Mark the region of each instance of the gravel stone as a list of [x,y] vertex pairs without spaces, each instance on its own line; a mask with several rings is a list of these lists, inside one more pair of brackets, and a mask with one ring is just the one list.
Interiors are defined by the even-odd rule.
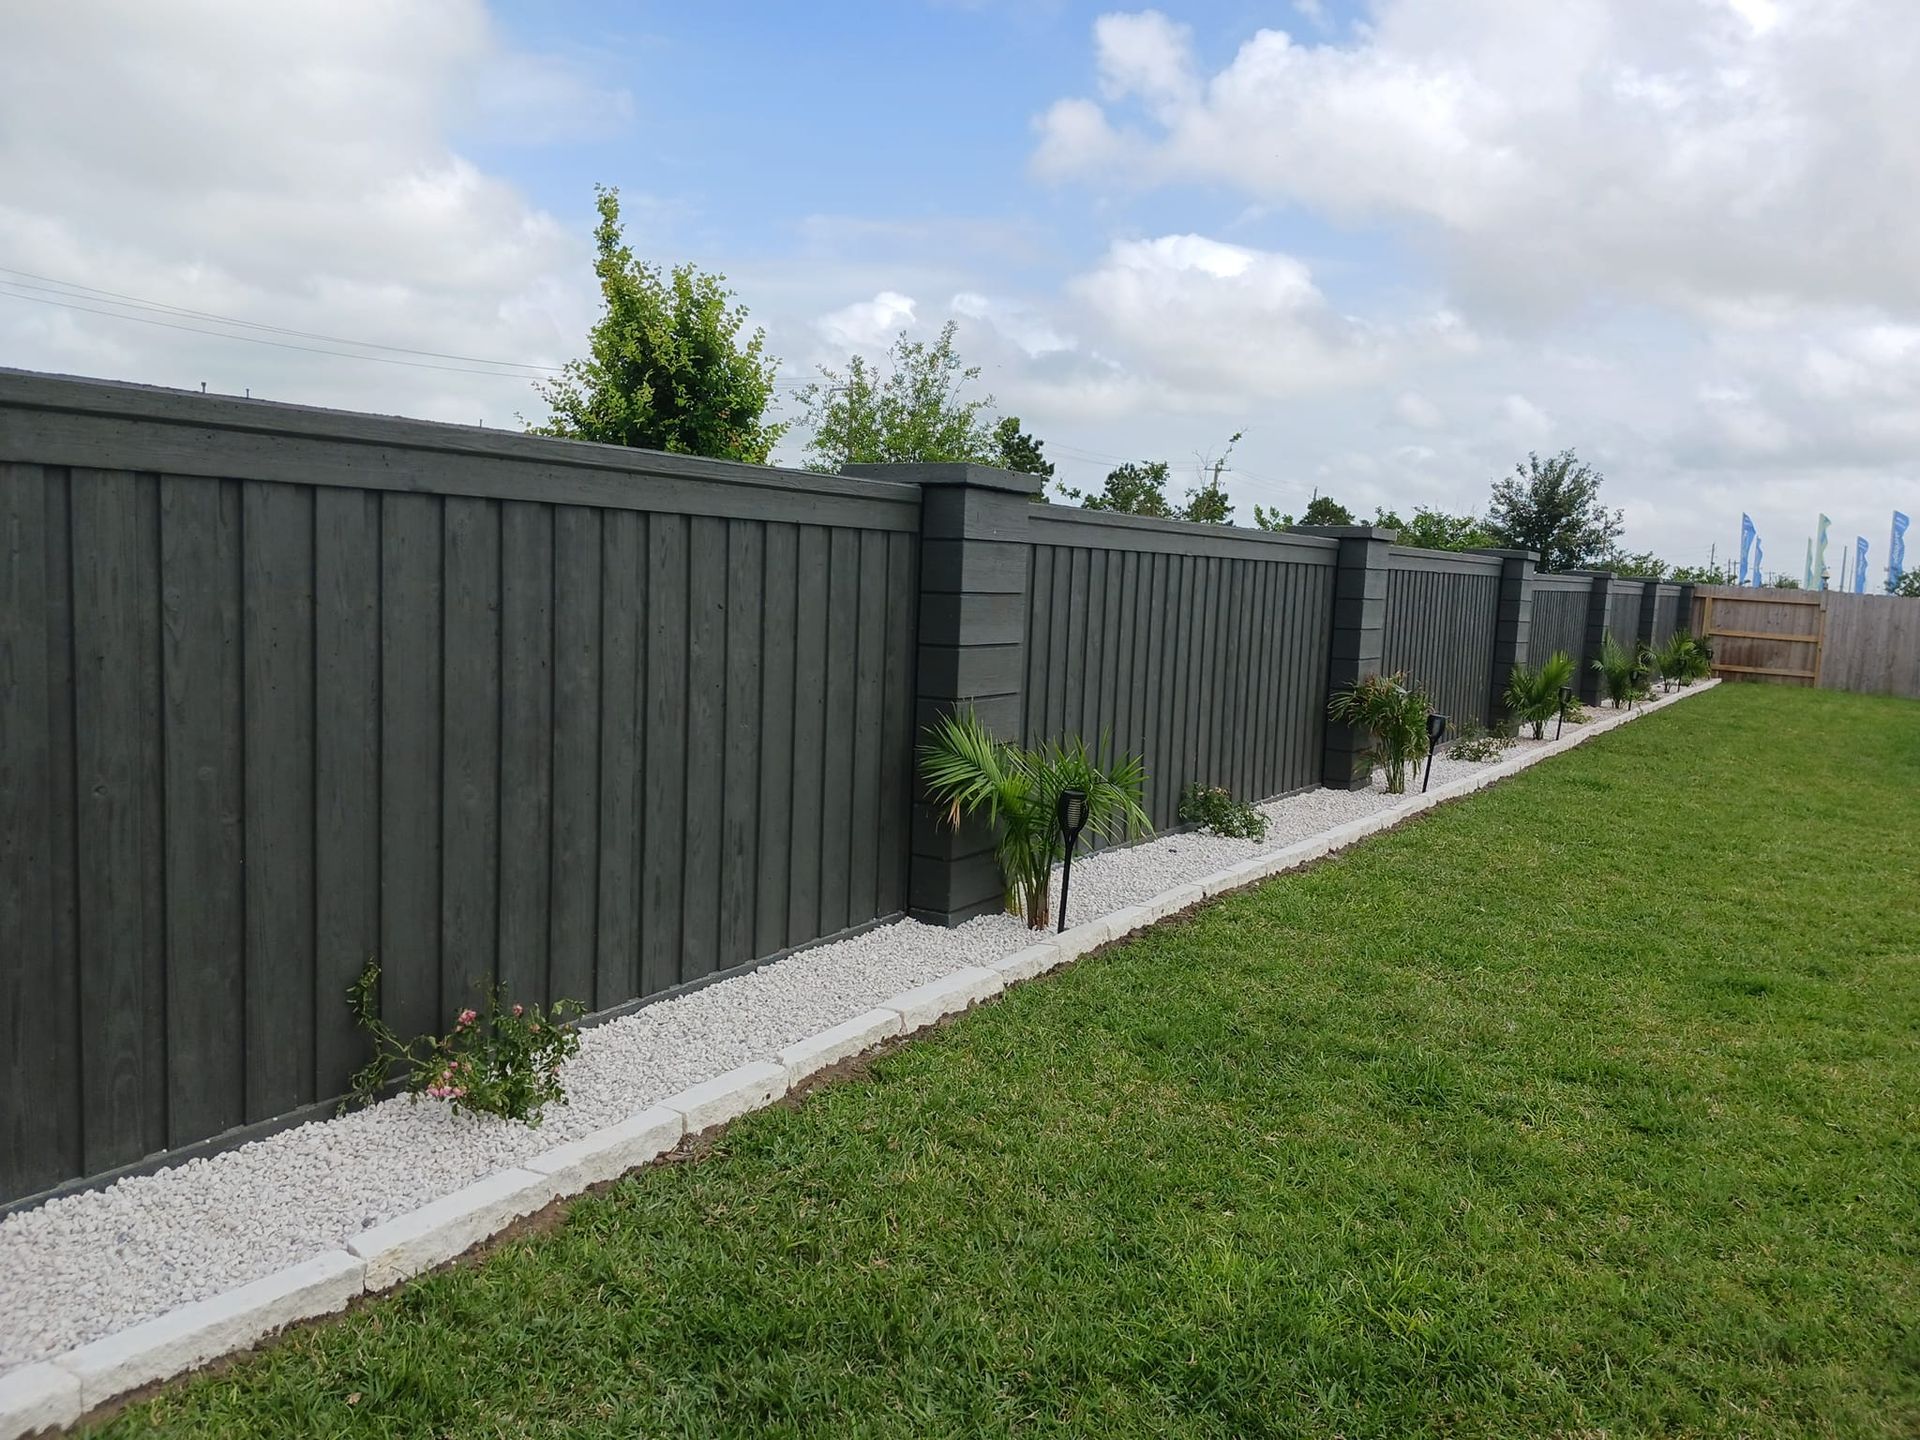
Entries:
[[[222,1153],[46,1203],[0,1221],[0,1375],[351,1244],[371,1229],[753,1061],[772,1061],[784,1049],[876,1008],[889,999],[972,967],[987,967],[1028,947],[1035,938],[1012,916],[994,915],[948,930],[904,920],[808,950],[585,1031],[580,1052],[563,1073],[568,1103],[551,1109],[541,1127],[455,1113],[440,1103],[398,1097],[347,1116],[303,1125]],[[1096,919],[1396,805],[1376,781],[1354,792],[1314,789],[1263,804],[1270,828],[1261,843],[1186,832],[1077,858],[1069,926]],[[1435,788],[1489,766],[1441,756],[1432,767]],[[1551,742],[1520,741],[1503,758],[1517,757]],[[1709,687],[1697,686],[1640,708],[1648,711]]]

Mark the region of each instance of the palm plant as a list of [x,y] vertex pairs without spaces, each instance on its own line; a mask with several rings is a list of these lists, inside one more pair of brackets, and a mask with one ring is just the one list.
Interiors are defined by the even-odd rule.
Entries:
[[1576,662],[1564,651],[1556,651],[1538,666],[1516,665],[1511,673],[1505,696],[1506,709],[1514,722],[1528,724],[1535,740],[1544,738],[1544,726],[1560,709],[1562,691],[1573,683]]
[[1332,721],[1368,731],[1372,741],[1365,757],[1370,764],[1383,764],[1387,772],[1387,794],[1404,793],[1406,767],[1427,752],[1426,717],[1431,707],[1425,693],[1409,685],[1404,675],[1373,675],[1362,679],[1332,697],[1327,711]]
[[971,710],[950,713],[931,726],[920,754],[923,780],[947,824],[956,828],[966,816],[982,816],[997,829],[995,852],[1005,883],[1007,911],[1023,917],[1031,929],[1045,929],[1050,922],[1050,878],[1053,864],[1063,855],[1063,844],[1056,818],[1060,793],[1073,789],[1086,794],[1086,832],[1107,839],[1129,838],[1152,831],[1141,801],[1146,773],[1140,757],[1128,754],[1102,764],[1078,736],[1029,749],[994,738]]
[[1600,687],[1605,698],[1617,708],[1629,704],[1641,692],[1645,671],[1644,661],[1639,654],[1621,646],[1610,634],[1603,638],[1601,655],[1591,663],[1600,677]]
[[1685,629],[1675,631],[1654,653],[1653,662],[1662,683],[1663,690],[1671,690],[1676,685],[1688,685],[1696,676],[1698,658],[1694,639]]

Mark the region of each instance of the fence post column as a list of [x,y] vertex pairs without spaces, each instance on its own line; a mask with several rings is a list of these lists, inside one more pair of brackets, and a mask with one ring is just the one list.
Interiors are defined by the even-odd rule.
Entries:
[[[1338,540],[1327,692],[1328,698],[1358,681],[1382,671],[1390,550],[1398,534],[1393,530],[1364,526],[1295,526],[1300,532]],[[1364,757],[1369,741],[1363,729],[1326,721],[1322,768],[1323,784],[1328,788],[1355,790],[1366,786],[1372,769]]]
[[1490,713],[1498,727],[1509,679],[1517,666],[1530,663],[1530,638],[1535,574],[1539,552],[1520,549],[1487,549],[1480,552],[1500,556],[1502,563],[1496,612]]
[[1597,705],[1601,697],[1601,678],[1594,665],[1601,655],[1612,616],[1612,595],[1613,574],[1609,571],[1585,572],[1591,580],[1580,672],[1577,681],[1578,695],[1583,702]]
[[1643,649],[1654,648],[1659,598],[1658,591],[1661,582],[1655,578],[1649,578],[1644,581],[1644,587],[1637,629],[1636,644]]
[[951,926],[1004,907],[1004,883],[994,856],[992,828],[979,819],[969,819],[956,830],[940,822],[919,781],[918,748],[928,727],[945,714],[970,707],[997,738],[1019,741],[1024,713],[1025,649],[1032,499],[1042,485],[1041,478],[969,464],[847,465],[842,473],[919,484],[922,496],[918,575],[918,640],[915,672],[913,808],[909,827],[908,914],[921,921]]

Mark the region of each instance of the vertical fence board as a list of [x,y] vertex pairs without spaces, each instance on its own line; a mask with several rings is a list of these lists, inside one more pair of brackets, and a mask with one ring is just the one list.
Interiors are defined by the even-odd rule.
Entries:
[[841,618],[841,625],[851,619],[856,627],[854,722],[853,726],[848,913],[850,923],[863,923],[877,915],[879,883],[880,771],[883,749],[883,648],[886,637],[885,621],[887,565],[886,536],[870,531],[858,535],[856,616]]
[[76,740],[78,885],[85,1166],[91,1171],[137,1159],[152,1149],[147,1082],[150,1061],[147,1016],[163,1009],[162,997],[148,993],[142,841],[145,833],[141,776],[142,672],[139,508],[134,476],[117,472],[76,472],[71,493]]
[[718,964],[721,888],[726,680],[726,606],[728,602],[728,566],[726,521],[697,516],[691,521],[688,616],[686,797],[681,981],[692,981],[712,973]]
[[879,914],[893,914],[905,908],[908,846],[908,810],[917,768],[918,737],[913,734],[913,698],[917,579],[911,537],[896,532],[887,536],[885,657],[883,675],[883,716],[879,803],[879,877],[876,903]]
[[391,494],[383,496],[381,611],[381,959],[383,1019],[403,1036],[445,1029],[441,1011],[441,950],[442,530],[439,500],[429,495]]
[[509,500],[501,506],[500,868],[498,946],[498,979],[515,1000],[547,1002],[553,869],[555,716],[555,540],[553,507]]
[[181,1062],[170,1067],[168,1107],[172,1143],[226,1130],[246,1120],[243,962],[246,951],[240,606],[240,488],[238,483],[164,478],[161,482],[161,583],[166,853],[168,1050]]
[[380,509],[377,495],[352,490],[323,488],[315,492],[314,604],[315,686],[315,1094],[322,1097],[341,1094],[367,1051],[346,1005],[346,990],[380,949],[380,674],[379,601]]
[[78,851],[79,794],[76,707],[78,658],[73,587],[71,477],[65,468],[46,467],[45,482],[47,606],[46,611],[50,812],[49,885],[51,905],[51,934],[46,959],[48,970],[64,979],[52,1006],[40,1020],[44,1032],[60,1043],[63,1062],[45,1073],[45,1090],[32,1092],[34,1107],[56,1116],[68,1175],[86,1171],[84,1142],[88,1119],[84,1111],[85,1028],[82,1017],[87,987],[81,978]]
[[829,533],[820,526],[801,526],[798,542],[795,624],[796,647],[792,760],[793,788],[790,823],[787,944],[797,944],[825,932],[820,906],[823,776],[826,716],[824,675],[827,659]]
[[613,511],[602,519],[599,868],[594,1004],[602,1009],[639,993],[642,980],[642,918],[638,883],[643,853],[640,795],[643,760],[643,615],[648,603],[647,521],[632,511]]
[[443,703],[451,722],[445,725],[442,842],[442,972],[440,1008],[449,1017],[462,1008],[481,1006],[496,980],[498,932],[500,721],[500,524],[497,503],[452,496],[445,501]]
[[755,953],[762,956],[778,951],[787,944],[794,778],[793,745],[796,696],[795,635],[798,530],[794,525],[769,523],[766,528],[764,589],[761,619],[761,686],[759,736],[762,753],[759,781],[755,924]]
[[0,950],[0,1094],[35,1097],[35,1103],[0,1106],[0,1194],[30,1190],[62,1180],[72,1163],[71,1111],[54,1102],[70,1065],[62,1045],[70,1042],[71,975],[40,961],[52,951],[54,923],[53,871],[54,809],[71,801],[58,791],[53,756],[48,615],[55,587],[64,587],[65,576],[49,574],[50,528],[65,523],[64,507],[49,514],[49,487],[40,466],[0,464],[0,935],[7,942]]
[[766,529],[759,521],[730,521],[727,532],[725,751],[719,945],[719,965],[729,968],[754,959],[756,931],[761,695]]
[[684,908],[683,889],[689,731],[686,692],[688,668],[689,529],[683,516],[653,516],[648,522],[649,546],[647,606],[649,640],[646,667],[646,888],[642,914],[642,993],[655,993],[680,983]]
[[602,514],[582,507],[559,506],[554,513],[554,597],[553,806],[551,848],[548,988],[551,998],[591,1003],[594,999],[599,881]]
[[857,634],[856,615],[859,575],[858,533],[837,527],[830,534],[827,665],[823,677],[826,697],[824,782],[822,800],[822,827],[818,841],[821,858],[820,903],[820,934],[832,934],[850,924],[849,904],[856,651]]

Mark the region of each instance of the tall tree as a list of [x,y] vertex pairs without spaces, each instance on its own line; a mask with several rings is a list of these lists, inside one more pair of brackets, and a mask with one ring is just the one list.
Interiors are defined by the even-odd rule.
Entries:
[[1303,512],[1300,523],[1306,525],[1339,526],[1353,525],[1355,518],[1350,510],[1329,496],[1314,495]]
[[532,433],[764,464],[787,425],[765,419],[778,362],[764,354],[764,331],[740,338],[747,316],[721,278],[684,263],[664,274],[658,266],[637,260],[622,236],[617,189],[597,186],[596,269],[603,297],[603,312],[588,334],[589,356],[569,362],[558,379],[534,385],[552,413],[544,423],[527,427]]
[[1495,547],[1499,543],[1484,523],[1472,514],[1456,515],[1422,506],[1416,508],[1412,520],[1401,522],[1396,516],[1389,527],[1399,531],[1401,544],[1412,547],[1438,550],[1461,551]]
[[1670,566],[1650,551],[1630,553],[1614,550],[1601,561],[1600,568],[1609,569],[1624,577],[1663,580],[1667,577]]
[[1515,466],[1515,474],[1495,482],[1486,526],[1500,546],[1537,550],[1542,570],[1561,571],[1597,566],[1612,550],[1624,527],[1621,510],[1608,511],[1600,502],[1599,493],[1604,477],[1568,449],[1546,460],[1530,452],[1527,462]]
[[1174,510],[1164,493],[1169,477],[1169,467],[1166,461],[1125,462],[1108,473],[1100,491],[1090,493],[1063,486],[1064,493],[1085,509],[1162,518],[1174,518]]
[[1177,517],[1191,522],[1230,525],[1234,508],[1216,474],[1189,492]]
[[846,464],[958,462],[997,465],[1001,452],[989,414],[993,401],[991,394],[969,398],[961,392],[980,375],[978,367],[966,367],[955,352],[956,325],[950,320],[933,343],[912,341],[903,330],[891,347],[884,369],[855,354],[844,371],[819,366],[820,378],[799,393],[815,431],[805,450],[812,468],[834,472]]
[[1043,457],[1043,443],[1022,429],[1019,416],[1006,416],[998,422],[993,432],[997,453],[996,463],[1001,468],[1018,473],[1036,475],[1048,480],[1054,475],[1055,465]]

